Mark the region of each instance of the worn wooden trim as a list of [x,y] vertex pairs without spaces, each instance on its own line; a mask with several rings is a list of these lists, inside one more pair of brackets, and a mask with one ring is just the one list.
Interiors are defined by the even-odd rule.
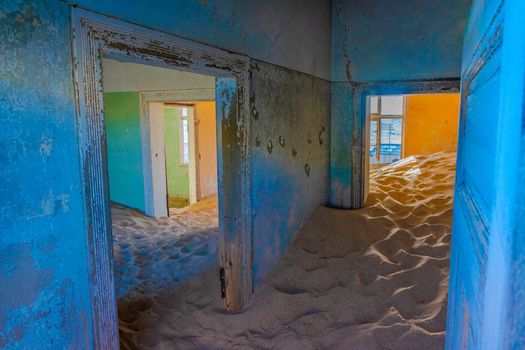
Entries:
[[[151,101],[151,103],[143,104],[141,110],[141,131],[142,161],[144,181],[145,201],[145,214],[154,217],[167,217],[169,212],[167,202],[167,186],[165,152],[164,123],[164,105],[160,102],[155,102]],[[156,157],[151,156],[155,153]]]
[[[468,65],[463,69],[462,83],[460,117],[459,118],[459,130],[457,152],[457,169],[462,169],[464,158],[463,152],[466,127],[466,115],[468,107],[468,99],[474,80],[478,74],[487,64],[502,45],[503,37],[503,25],[504,21],[503,10],[503,2],[502,2],[493,17],[487,30],[483,35]],[[455,183],[457,200],[461,204],[460,206],[465,210],[462,214],[470,217],[468,229],[477,255],[479,266],[484,266],[487,258],[490,225],[489,220],[484,214],[482,210],[477,203],[483,203],[475,189],[470,188],[466,182],[463,172],[457,170]]]
[[483,34],[470,59],[468,64],[464,65],[462,77],[462,81],[464,85],[471,83],[474,78],[481,69],[493,55],[497,49],[501,46],[503,38],[503,33],[504,17],[503,10],[505,1],[501,0],[499,5],[491,20],[487,29]]
[[[457,158],[455,188],[454,210],[462,210],[454,214],[468,217],[466,224],[472,246],[475,253],[476,265],[480,267],[477,282],[471,281],[463,281],[464,277],[459,269],[459,247],[456,246],[458,242],[453,233],[452,241],[450,282],[456,287],[449,289],[449,311],[447,317],[447,333],[446,348],[454,348],[462,343],[464,334],[461,329],[456,329],[463,322],[462,326],[469,330],[468,334],[471,338],[474,345],[479,345],[480,340],[478,334],[472,334],[475,328],[468,324],[473,323],[479,327],[482,323],[483,313],[477,312],[472,315],[473,319],[460,321],[464,312],[460,307],[461,302],[467,307],[474,306],[473,311],[479,310],[482,306],[484,297],[483,289],[486,283],[486,268],[489,246],[490,218],[486,217],[479,205],[483,203],[475,188],[469,187],[465,180],[465,176],[461,170],[464,162],[464,139],[466,128],[466,118],[468,99],[474,81],[478,74],[487,64],[502,45],[504,20],[503,11],[504,1],[501,1],[487,29],[483,34],[469,61],[464,65],[462,78],[461,101]],[[458,294],[462,292],[457,286],[465,283],[470,283],[472,289],[480,291],[469,304],[464,296]]]
[[[477,75],[486,65],[501,46],[503,39],[503,31],[504,17],[502,12],[504,1],[502,1],[490,23],[489,27],[482,37],[468,65],[466,65],[463,71],[462,80],[461,107],[460,111],[457,164],[458,169],[463,163],[463,145],[466,123],[466,115],[468,102],[467,97],[469,95],[474,79]],[[461,172],[457,174],[456,182],[456,186],[464,185],[464,178]]]
[[[224,173],[232,174],[227,182],[222,182],[224,196],[219,198],[219,207],[230,213],[235,213],[235,230],[229,232],[221,224],[221,251],[237,256],[236,260],[228,260],[234,268],[229,267],[227,280],[235,283],[227,285],[228,304],[223,300],[222,306],[229,311],[241,311],[252,292],[251,197],[249,122],[249,58],[148,28],[72,6],[71,11],[71,30],[73,73],[77,102],[78,139],[82,173],[85,221],[88,246],[88,260],[90,284],[90,300],[93,316],[93,342],[96,349],[118,349],[117,313],[115,303],[112,246],[105,141],[101,58],[106,57],[211,75],[220,79],[227,78],[234,79],[236,86],[235,106],[227,106],[236,110],[236,114],[230,114],[220,124],[234,123],[236,127],[235,147],[228,149],[229,162]],[[235,192],[228,187],[235,186]]]
[[480,199],[477,199],[478,195],[474,194],[475,193],[461,182],[455,190],[455,194],[456,196],[455,201],[460,204],[459,206],[463,211],[461,215],[469,216],[472,220],[467,220],[470,235],[474,248],[475,253],[476,251],[477,262],[479,266],[484,266],[487,258],[488,250],[489,225],[486,217],[481,209],[478,205]]
[[140,92],[140,97],[142,102],[162,102],[166,103],[173,102],[183,102],[206,101],[215,101],[215,89],[186,89],[155,91]]
[[442,80],[393,81],[386,82],[358,83],[354,84],[354,100],[352,139],[352,165],[351,202],[350,207],[356,209],[364,207],[366,201],[369,176],[369,158],[368,151],[365,146],[367,143],[367,137],[366,130],[368,130],[367,101],[367,96],[380,95],[430,94],[437,93],[455,93],[460,91],[460,79],[444,79]]

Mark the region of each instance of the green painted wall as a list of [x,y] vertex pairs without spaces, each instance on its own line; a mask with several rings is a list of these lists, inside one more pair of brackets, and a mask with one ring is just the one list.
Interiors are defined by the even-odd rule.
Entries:
[[[106,118],[107,149],[110,192],[111,200],[130,207],[144,210],[145,206],[142,158],[140,110],[140,98],[138,92],[112,92],[104,94],[104,102]],[[176,108],[165,108],[165,139],[168,192],[169,196],[189,197],[189,180],[188,167],[180,165],[179,142],[180,138],[179,125],[178,121],[181,116],[181,110]]]
[[144,183],[142,161],[140,110],[140,100],[138,92],[113,92],[104,94],[104,100],[106,124],[108,167],[111,200],[133,208],[144,210],[145,205],[144,192]]
[[164,116],[165,118],[164,123],[165,140],[168,193],[170,196],[189,197],[189,179],[188,166],[181,166],[181,160],[179,148],[180,136],[180,128],[179,121],[182,115],[182,110],[178,108],[165,108]]

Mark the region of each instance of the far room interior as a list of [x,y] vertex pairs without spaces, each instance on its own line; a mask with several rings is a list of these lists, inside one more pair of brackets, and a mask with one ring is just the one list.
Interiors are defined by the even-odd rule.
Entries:
[[[215,77],[110,59],[103,59],[104,105],[108,171],[115,270],[115,285],[120,324],[131,324],[140,316],[134,305],[159,293],[174,290],[191,278],[217,265],[218,229],[216,112],[215,107]],[[121,345],[125,347],[126,337],[122,334]]]
[[457,146],[460,97],[458,93],[442,93],[436,94],[386,95],[369,97],[369,142],[370,154],[369,158],[370,170],[372,171],[410,156],[429,155],[440,152],[456,152]]
[[[374,231],[381,239],[372,245],[377,260],[381,261],[377,271],[379,275],[388,276],[393,266],[402,265],[414,278],[408,293],[424,314],[432,315],[436,326],[446,311],[452,224],[452,212],[454,192],[460,101],[460,93],[440,93],[435,94],[385,95],[368,97],[367,130],[368,156],[365,162],[369,165],[368,194],[366,205],[362,212],[363,216],[381,218],[383,222],[374,227]],[[390,297],[394,300],[399,290]],[[424,328],[430,329],[425,322]],[[365,281],[369,278],[364,274]]]

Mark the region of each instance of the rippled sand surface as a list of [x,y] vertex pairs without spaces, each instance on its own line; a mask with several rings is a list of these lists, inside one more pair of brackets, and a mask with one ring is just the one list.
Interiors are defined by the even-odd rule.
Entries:
[[[120,307],[121,346],[125,349],[429,349],[442,349],[444,344],[455,160],[454,154],[440,153],[429,156],[410,157],[371,173],[369,198],[366,209],[351,211],[320,207],[298,235],[291,247],[260,285],[245,312],[231,315],[218,312],[215,307],[219,293],[218,277],[216,265],[195,278],[190,278],[175,288],[160,288],[154,292],[142,294],[131,303]],[[159,243],[159,257],[162,251],[163,244]],[[167,269],[166,274],[176,273]]]

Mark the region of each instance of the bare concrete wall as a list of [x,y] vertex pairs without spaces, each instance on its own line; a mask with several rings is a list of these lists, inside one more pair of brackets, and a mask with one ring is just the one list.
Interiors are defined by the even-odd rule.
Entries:
[[299,229],[319,205],[326,204],[328,200],[330,120],[330,83],[324,80],[258,61],[253,61],[252,68],[251,97],[252,119],[252,190],[254,246],[254,276],[256,284],[267,273],[273,264],[285,251]]

